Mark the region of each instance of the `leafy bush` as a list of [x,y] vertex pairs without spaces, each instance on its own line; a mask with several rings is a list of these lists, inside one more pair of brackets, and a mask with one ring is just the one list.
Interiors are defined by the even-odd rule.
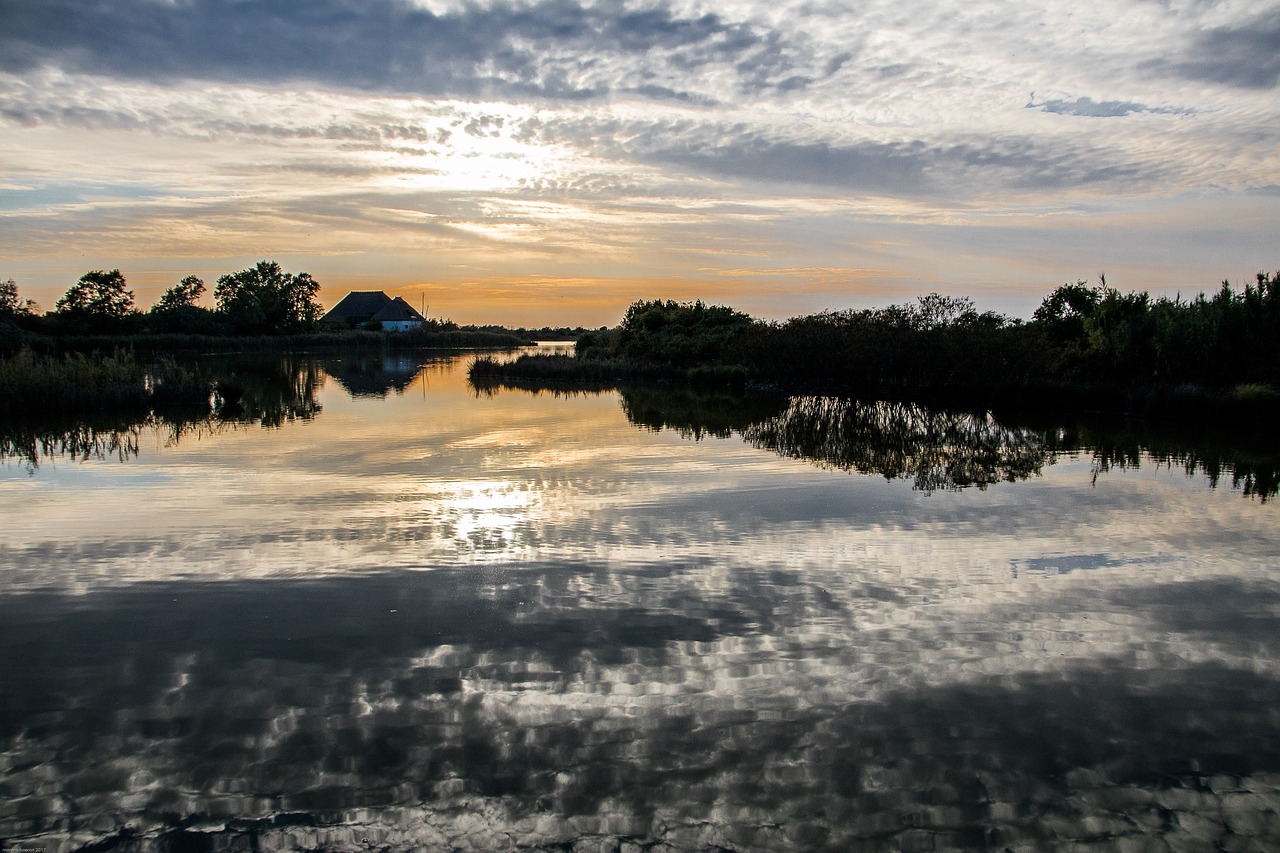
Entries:
[[756,322],[747,315],[724,306],[708,306],[700,301],[692,303],[655,300],[635,302],[629,307],[617,332],[599,339],[610,357],[646,363],[659,363],[675,368],[685,368],[722,361],[729,355],[732,345]]

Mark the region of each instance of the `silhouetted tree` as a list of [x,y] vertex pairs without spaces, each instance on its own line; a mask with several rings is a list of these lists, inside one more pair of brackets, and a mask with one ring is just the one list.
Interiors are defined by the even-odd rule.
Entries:
[[1082,280],[1072,284],[1065,284],[1057,288],[1044,299],[1032,316],[1035,321],[1046,323],[1067,323],[1092,316],[1097,307],[1102,294],[1102,290],[1091,288]]
[[192,275],[185,277],[178,283],[165,292],[148,314],[147,325],[151,331],[187,334],[218,334],[225,331],[225,325],[216,313],[196,303],[205,291],[205,284],[199,277]]
[[35,302],[29,299],[23,300],[19,296],[16,282],[11,278],[0,283],[0,320],[31,316],[35,314],[37,307]]
[[134,294],[126,288],[126,281],[119,269],[110,271],[97,270],[85,273],[56,303],[56,313],[103,319],[123,319],[133,310]]
[[714,363],[724,359],[730,346],[756,322],[747,315],[725,306],[708,306],[699,300],[693,303],[678,303],[671,300],[636,301],[628,309],[615,335],[595,337],[596,342],[606,342],[615,357],[682,368],[702,364]]
[[206,289],[203,280],[196,276],[190,275],[185,277],[177,284],[167,290],[156,304],[153,310],[166,311],[184,307],[194,306]]
[[919,329],[926,330],[939,328],[954,324],[970,315],[976,316],[976,309],[972,300],[966,297],[950,297],[935,292],[917,298],[917,306],[904,306],[913,326]]
[[306,272],[291,276],[275,262],[261,261],[252,268],[220,276],[214,291],[219,311],[234,330],[243,333],[288,333],[306,331],[315,328],[322,311],[316,299],[320,285]]

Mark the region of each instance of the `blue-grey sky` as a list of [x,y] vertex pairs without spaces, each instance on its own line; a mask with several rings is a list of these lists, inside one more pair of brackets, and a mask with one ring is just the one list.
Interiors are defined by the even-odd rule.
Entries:
[[726,302],[763,317],[900,301],[934,290],[973,297],[980,306],[1025,316],[1054,285],[1103,273],[1119,288],[1190,293],[1280,267],[1280,3],[1159,0],[1055,3],[775,0],[632,2],[628,0],[307,0],[0,0],[0,274],[47,308],[86,269],[120,267],[144,305],[187,273],[215,277],[267,257],[317,276],[329,305],[350,289],[383,288],[464,322],[611,324],[634,298],[653,296]]

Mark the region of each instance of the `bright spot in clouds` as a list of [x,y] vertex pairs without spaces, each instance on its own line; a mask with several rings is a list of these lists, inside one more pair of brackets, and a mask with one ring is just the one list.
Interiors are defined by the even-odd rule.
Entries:
[[1280,229],[1280,3],[1109,2],[1046,4],[872,0],[863,3],[527,0],[520,2],[285,0],[0,1],[0,272],[47,308],[86,269],[120,267],[144,306],[186,273],[215,278],[266,257],[319,278],[327,305],[351,289],[383,288],[464,322],[612,324],[635,297],[705,298],[767,316],[906,300],[932,290],[973,296],[981,306],[1025,316],[1057,284],[1103,272],[1120,288],[1192,292],[1276,268],[1275,235]]

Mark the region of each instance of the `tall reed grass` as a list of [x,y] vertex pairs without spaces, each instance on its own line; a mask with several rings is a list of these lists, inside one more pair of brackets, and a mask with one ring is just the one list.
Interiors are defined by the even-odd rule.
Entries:
[[0,418],[27,418],[109,412],[138,413],[161,407],[209,405],[210,383],[195,371],[165,359],[150,367],[142,365],[131,353],[117,352],[107,357],[72,353],[59,356],[37,354],[25,349],[0,360]]

